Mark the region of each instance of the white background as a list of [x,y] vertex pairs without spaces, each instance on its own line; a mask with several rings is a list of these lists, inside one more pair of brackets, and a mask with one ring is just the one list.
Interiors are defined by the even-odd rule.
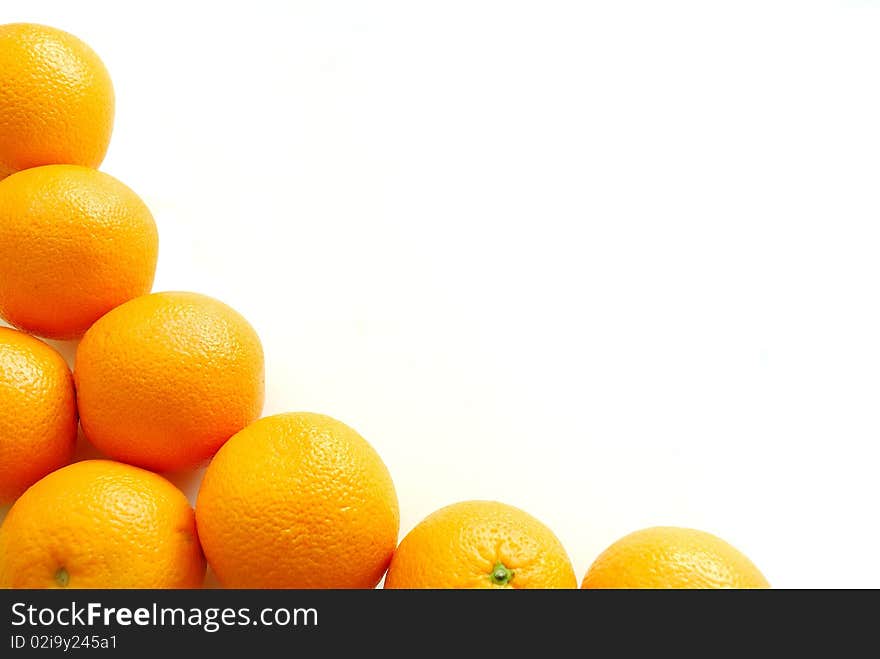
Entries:
[[[686,525],[714,532],[745,551],[776,587],[880,587],[878,484],[880,421],[880,1],[647,1],[241,2],[229,3],[2,0],[0,22],[34,21],[70,30],[94,47],[109,67],[117,94],[117,128],[103,169],[135,188],[155,213],[162,240],[155,290],[188,289],[216,296],[243,312],[263,338],[267,359],[267,414],[301,409],[328,413],[354,426],[379,450],[394,477],[401,504],[402,534],[434,509],[461,499],[489,497],[520,506],[551,526],[568,549],[579,579],[602,548],[632,530],[656,524]],[[174,478],[193,495],[199,475]]]

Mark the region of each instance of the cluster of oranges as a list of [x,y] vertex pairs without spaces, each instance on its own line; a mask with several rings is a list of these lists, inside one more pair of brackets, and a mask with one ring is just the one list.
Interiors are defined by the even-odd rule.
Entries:
[[[150,210],[129,187],[98,169],[109,143],[115,114],[111,80],[99,57],[82,41],[60,30],[32,24],[0,25],[0,316],[17,329],[0,328],[0,505],[13,503],[0,529],[0,587],[200,588],[209,563],[222,586],[233,588],[374,588],[384,579],[385,588],[573,588],[578,585],[569,556],[553,532],[526,512],[498,502],[470,501],[449,505],[426,518],[399,543],[399,501],[389,472],[375,449],[353,429],[328,415],[293,413],[261,418],[264,396],[264,356],[259,336],[244,318],[222,302],[191,292],[151,293],[158,253],[158,233]],[[746,557],[716,536],[690,529],[659,527],[638,531],[612,544],[591,566],[582,587],[767,587],[764,577]],[[193,510],[183,493],[157,472],[192,468],[209,461]],[[71,463],[79,425],[85,437],[109,458]],[[51,339],[79,339],[73,374],[60,354],[33,335]]]

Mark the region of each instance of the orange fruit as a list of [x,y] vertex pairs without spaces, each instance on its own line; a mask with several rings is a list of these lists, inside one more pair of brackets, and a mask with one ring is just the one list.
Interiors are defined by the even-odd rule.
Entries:
[[577,582],[569,557],[558,539],[549,528],[529,514],[515,507],[494,501],[465,501],[445,507],[431,514],[411,530],[397,548],[386,576],[384,587],[390,589],[483,589],[500,588],[529,589],[576,588]]
[[322,414],[290,413],[260,419],[231,438],[216,454],[206,472],[196,501],[196,517],[205,554],[221,585],[232,588],[374,588],[382,578],[396,544],[399,527],[399,509],[394,485],[386,466],[371,445],[349,426]]
[[157,261],[158,235],[152,215],[141,199],[129,188],[108,174],[76,165],[52,165],[25,170],[0,181],[0,307],[0,314],[11,324],[33,334],[58,339],[77,338],[102,315],[129,299],[148,293],[152,286]]
[[93,50],[75,36],[54,28],[35,24],[19,23],[0,25],[0,179],[17,171],[46,164],[77,164],[92,167],[100,166],[108,147],[113,127],[115,100],[111,81],[105,66]]
[[206,565],[197,537],[193,511],[183,493],[162,477],[146,470],[106,460],[90,460],[69,465],[50,474],[29,488],[15,503],[0,527],[0,588],[199,588],[204,579]]
[[81,422],[86,437],[100,450],[118,460],[155,470],[173,470],[193,467],[211,457],[226,440],[260,415],[264,399],[264,361],[261,343],[252,326],[232,308],[207,296],[181,292],[163,292],[135,298],[105,315],[90,328],[78,346],[74,371]]
[[653,527],[631,533],[608,547],[594,562],[584,577],[581,588],[592,589],[608,588],[645,589],[770,588],[767,580],[748,558],[725,541],[709,533],[688,528],[670,527]]
[[67,364],[61,355],[45,343],[18,331],[0,327],[0,504],[9,503],[35,482],[50,472],[68,463],[74,451],[77,431],[77,415],[73,379]]

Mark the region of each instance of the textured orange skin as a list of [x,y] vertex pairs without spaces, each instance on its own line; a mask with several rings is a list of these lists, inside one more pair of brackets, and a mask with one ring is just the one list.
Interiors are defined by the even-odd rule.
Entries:
[[154,219],[143,201],[128,187],[105,173],[76,165],[53,165],[21,171],[0,182],[0,314],[11,324],[33,334],[58,339],[78,338],[100,317],[123,302],[149,292],[152,288],[158,252],[158,236]]
[[[493,501],[465,501],[445,507],[431,514],[410,531],[395,552],[384,583],[386,589],[492,589],[497,588],[530,589],[571,589],[577,587],[577,581],[569,558],[562,544],[549,528],[526,512],[512,506]],[[513,571],[514,577],[505,585],[494,584],[490,577],[498,562]]]
[[211,457],[226,440],[260,415],[264,399],[264,357],[259,337],[247,321],[233,309],[210,297],[186,292],[165,292],[139,297],[114,309],[91,327],[78,346],[74,373],[82,428],[87,438],[99,449],[114,459],[161,472],[193,467]]
[[20,170],[47,164],[77,164],[97,168],[103,160],[110,141],[113,125],[115,104],[112,83],[107,70],[95,52],[79,39],[58,29],[34,24],[19,23],[0,25],[0,179]]
[[106,460],[90,460],[69,465],[48,475],[26,491],[12,507],[0,528],[0,588],[57,588],[56,573],[63,568],[69,576],[68,588],[198,588],[203,583],[206,565],[198,540],[193,511],[183,493],[162,477],[146,470]]
[[71,459],[75,445],[77,429],[77,414],[73,379],[66,362],[54,349],[39,340],[12,329],[0,328],[0,504],[10,503],[31,485],[50,472],[67,464]]
[[699,530],[675,527],[653,527],[629,534],[608,547],[594,562],[584,577],[582,589],[671,589],[770,588],[768,581],[748,558],[728,543],[713,535]]
[[397,541],[399,526],[398,500],[390,474],[376,451],[354,430],[331,417],[308,413],[290,413],[260,419],[229,440],[218,452],[207,469],[196,503],[196,515],[204,550],[219,582],[226,588],[374,588],[384,574]]

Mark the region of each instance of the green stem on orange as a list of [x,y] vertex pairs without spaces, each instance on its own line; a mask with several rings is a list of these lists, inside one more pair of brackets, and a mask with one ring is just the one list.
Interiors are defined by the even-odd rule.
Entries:
[[69,583],[69,574],[64,567],[60,567],[56,572],[54,576],[55,581],[59,587],[67,587]]
[[493,584],[500,586],[506,586],[513,579],[515,575],[514,571],[509,569],[503,563],[499,562],[495,564],[489,577]]

